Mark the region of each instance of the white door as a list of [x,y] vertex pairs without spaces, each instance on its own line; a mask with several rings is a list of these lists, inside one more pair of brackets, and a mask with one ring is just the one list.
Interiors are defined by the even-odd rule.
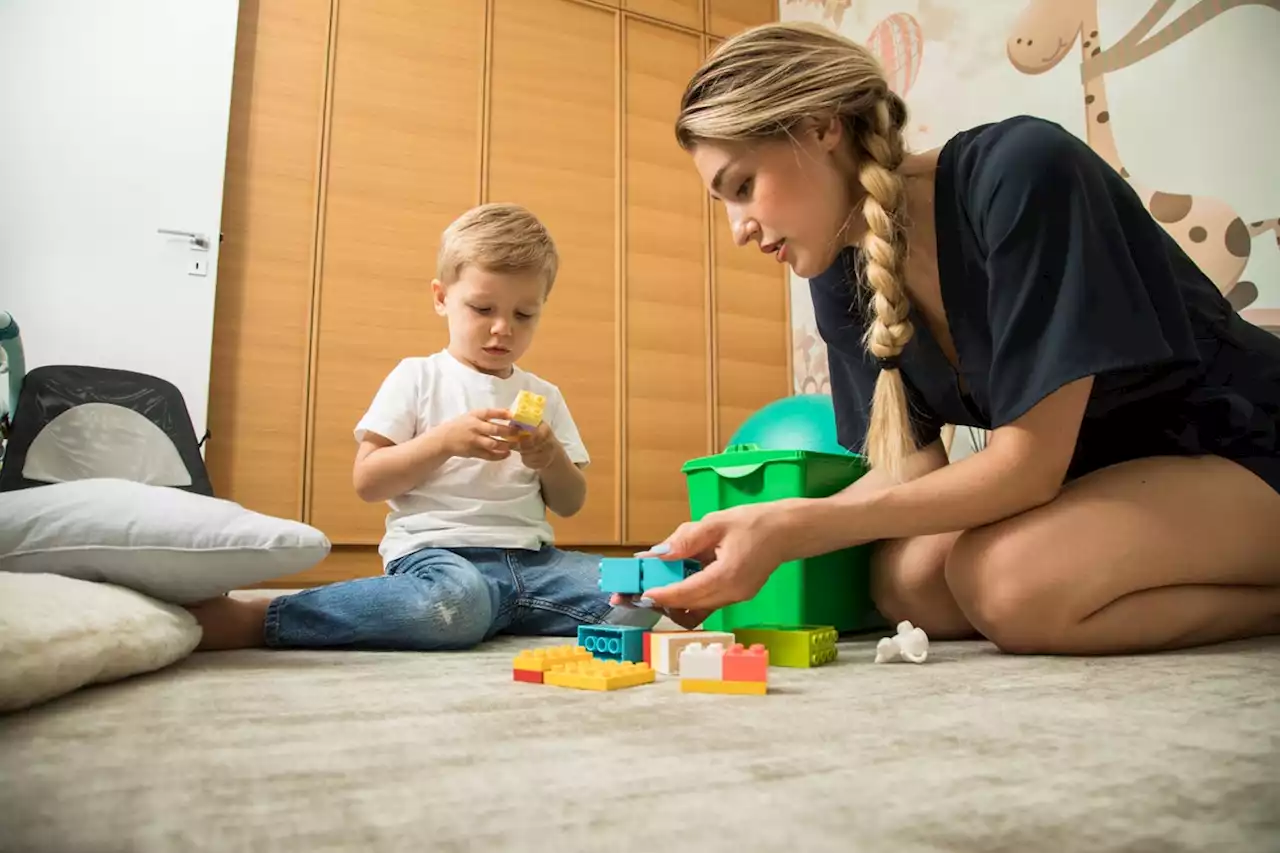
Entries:
[[[219,236],[238,7],[238,0],[0,0],[0,309],[11,312],[20,326],[29,369],[48,364],[84,364],[139,371],[172,381],[184,395],[198,436],[205,430]],[[201,235],[197,239],[160,233],[164,229]]]

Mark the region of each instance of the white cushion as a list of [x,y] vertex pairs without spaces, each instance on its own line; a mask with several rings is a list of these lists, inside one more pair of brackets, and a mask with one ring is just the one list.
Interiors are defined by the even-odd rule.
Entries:
[[34,705],[94,683],[103,683],[163,668],[189,655],[200,640],[201,630],[193,616],[183,608],[162,603],[120,587],[43,574],[17,574],[0,572],[0,711],[10,711]]
[[310,525],[253,512],[233,502],[176,489],[119,479],[102,478],[59,483],[0,493],[0,571],[57,574],[85,580],[113,583],[171,603],[186,604],[212,598],[230,590],[309,569],[325,557],[331,546],[324,534]]

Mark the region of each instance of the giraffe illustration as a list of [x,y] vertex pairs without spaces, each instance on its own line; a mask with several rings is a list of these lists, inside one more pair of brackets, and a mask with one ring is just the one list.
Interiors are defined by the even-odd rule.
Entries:
[[1280,0],[1203,0],[1152,37],[1144,38],[1173,4],[1174,0],[1158,0],[1141,21],[1116,44],[1104,51],[1099,37],[1097,0],[1033,0],[1019,16],[1007,41],[1007,54],[1015,69],[1034,76],[1054,68],[1070,51],[1078,38],[1081,44],[1087,144],[1132,185],[1151,214],[1228,299],[1238,312],[1259,296],[1255,284],[1239,280],[1250,258],[1253,238],[1269,231],[1275,233],[1280,247],[1280,218],[1267,219],[1247,225],[1231,206],[1219,199],[1153,190],[1134,181],[1121,161],[1112,128],[1104,80],[1106,72],[1131,65],[1179,39],[1228,8],[1250,4],[1265,5],[1280,9]]

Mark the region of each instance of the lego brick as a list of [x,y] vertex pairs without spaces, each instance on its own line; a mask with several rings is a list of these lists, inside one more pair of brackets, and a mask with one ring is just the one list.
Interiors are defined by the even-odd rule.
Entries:
[[526,390],[520,390],[511,409],[511,425],[530,432],[535,429],[541,424],[546,401],[545,397]]
[[601,575],[598,588],[606,592],[633,595],[639,594],[656,587],[664,586],[680,581],[702,569],[697,561],[688,559],[667,561],[655,558],[631,558],[603,558],[600,565]]
[[604,592],[635,595],[643,592],[640,560],[633,558],[603,558],[600,563],[600,577],[599,586]]
[[685,647],[695,642],[706,644],[715,642],[722,643],[727,647],[733,645],[736,641],[734,634],[726,632],[694,631],[655,632],[649,640],[652,646],[650,663],[657,672],[666,675],[680,675],[679,655]]
[[688,693],[698,693],[744,695],[766,695],[768,690],[767,683],[760,681],[732,681],[697,679],[686,679],[681,680],[681,692]]
[[654,558],[642,558],[641,563],[641,585],[643,591],[679,582],[701,570],[701,566],[697,561],[689,559],[668,561]]
[[542,684],[544,680],[544,673],[541,671],[517,668],[513,668],[513,681]]
[[606,660],[643,662],[643,636],[645,629],[633,626],[597,625],[581,625],[578,630],[578,645],[588,651],[595,659]]
[[679,654],[679,668],[681,678],[700,680],[723,680],[723,661],[725,646],[721,643],[712,643],[705,645],[697,641],[684,647]]
[[725,651],[723,659],[723,681],[766,682],[768,677],[769,655],[767,650],[762,644],[753,644],[749,649],[740,644],[736,643]]
[[584,690],[606,691],[626,688],[654,682],[656,673],[646,664],[642,663],[594,660],[558,665],[544,675],[544,683],[549,685]]
[[786,667],[815,667],[834,661],[838,655],[836,644],[838,633],[833,626],[815,626],[754,625],[741,628],[736,628],[734,632],[739,642],[750,645],[761,644],[768,650],[771,665]]
[[521,650],[513,660],[513,668],[539,672],[544,672],[556,664],[591,659],[591,654],[585,649],[580,646],[568,645],[547,647]]

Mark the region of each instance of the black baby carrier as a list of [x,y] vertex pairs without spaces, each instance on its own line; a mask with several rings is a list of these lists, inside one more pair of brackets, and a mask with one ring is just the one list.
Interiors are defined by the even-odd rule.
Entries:
[[141,373],[96,367],[59,365],[36,368],[25,374],[13,411],[0,476],[0,492],[56,483],[94,478],[114,478],[171,487],[210,496],[214,495],[206,469],[186,404],[179,390],[169,382]]

